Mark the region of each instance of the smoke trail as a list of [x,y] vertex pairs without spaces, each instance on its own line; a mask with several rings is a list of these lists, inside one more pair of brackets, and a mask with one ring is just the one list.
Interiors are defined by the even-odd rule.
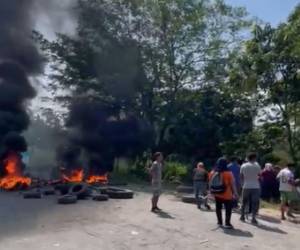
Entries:
[[29,77],[37,75],[42,71],[43,65],[43,60],[31,37],[33,22],[31,12],[33,0],[2,0],[0,6],[0,60],[0,145],[1,150],[13,150],[22,151],[26,150],[26,144],[24,138],[20,135],[29,125],[30,121],[25,107],[26,101],[35,97],[36,93],[34,89],[30,84]]

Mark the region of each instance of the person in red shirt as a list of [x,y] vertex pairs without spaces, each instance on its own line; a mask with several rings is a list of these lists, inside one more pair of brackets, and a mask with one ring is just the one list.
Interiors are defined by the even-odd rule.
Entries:
[[216,194],[214,194],[216,205],[216,212],[218,223],[218,225],[222,227],[223,225],[222,212],[222,208],[224,204],[225,210],[225,228],[227,229],[231,229],[235,228],[231,225],[231,219],[233,203],[234,200],[238,199],[238,194],[236,188],[234,177],[228,166],[227,160],[224,158],[220,158],[217,162],[216,168],[210,174],[210,180],[211,180],[215,172],[220,172],[224,187],[224,192]]

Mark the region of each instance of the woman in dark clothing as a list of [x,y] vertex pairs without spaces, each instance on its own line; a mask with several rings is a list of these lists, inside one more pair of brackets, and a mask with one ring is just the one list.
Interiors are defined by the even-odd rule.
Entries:
[[223,226],[222,212],[222,208],[224,204],[226,217],[225,220],[225,228],[228,229],[233,229],[233,226],[231,224],[231,218],[232,212],[233,200],[238,198],[238,196],[235,184],[234,177],[232,173],[229,169],[227,165],[228,164],[226,159],[224,158],[220,158],[217,163],[217,165],[216,170],[212,171],[210,175],[210,180],[212,184],[214,178],[215,178],[216,174],[220,174],[224,187],[224,192],[214,194],[216,203],[216,213],[218,221],[218,226]]
[[275,190],[277,185],[276,174],[273,168],[272,164],[268,163],[264,165],[266,166],[265,167],[261,173],[260,177],[261,185],[261,198],[267,201],[270,201],[272,197],[274,197]]

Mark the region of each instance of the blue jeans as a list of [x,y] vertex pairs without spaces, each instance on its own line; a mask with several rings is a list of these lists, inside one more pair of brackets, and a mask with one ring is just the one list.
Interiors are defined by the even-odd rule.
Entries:
[[194,181],[194,192],[197,204],[199,207],[204,203],[206,206],[207,204],[207,183],[202,181]]

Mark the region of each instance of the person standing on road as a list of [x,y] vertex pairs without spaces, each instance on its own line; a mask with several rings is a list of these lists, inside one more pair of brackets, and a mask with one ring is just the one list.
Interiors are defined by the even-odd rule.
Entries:
[[216,216],[217,214],[218,225],[222,227],[223,226],[222,211],[223,204],[225,208],[225,229],[232,229],[234,228],[231,223],[231,219],[232,211],[233,200],[238,199],[238,196],[235,184],[234,177],[232,173],[228,168],[228,164],[226,158],[220,158],[217,162],[216,169],[210,173],[210,191],[213,196],[214,194],[216,205]]
[[258,212],[259,207],[260,195],[260,189],[259,176],[261,171],[261,167],[260,166],[257,162],[257,155],[254,153],[250,153],[248,156],[248,162],[244,163],[241,167],[241,179],[243,184],[242,195],[242,199],[241,216],[240,220],[245,222],[245,212],[246,206],[248,203],[250,208],[251,206],[252,218],[252,224],[257,224],[256,216]]
[[[235,181],[236,189],[239,195],[240,195],[241,189],[240,172],[240,165],[239,165],[237,157],[231,157],[230,162],[228,166],[229,169],[232,173],[234,177]],[[233,207],[236,208],[238,208],[238,200],[235,200],[233,203]]]
[[152,202],[152,206],[151,211],[153,212],[157,212],[161,210],[158,206],[159,197],[160,197],[162,189],[162,170],[163,154],[160,152],[156,152],[153,156],[153,161],[150,170],[152,181],[152,189],[153,193]]
[[194,191],[197,204],[198,208],[201,209],[202,202],[208,211],[209,210],[211,209],[209,205],[208,204],[207,197],[208,177],[208,172],[205,170],[204,165],[202,162],[199,162],[194,170],[193,178],[194,186]]
[[271,163],[266,163],[264,168],[260,175],[261,189],[261,198],[269,202],[275,196],[277,183],[276,176],[276,174]]
[[[291,170],[292,164],[288,164],[288,166],[280,171],[278,175],[277,174],[277,179],[279,179],[280,184],[280,188],[279,188],[281,195],[281,219],[284,220],[286,219],[285,214],[286,207],[288,207],[293,198],[294,184],[294,175]],[[294,216],[291,212],[291,208],[289,207],[288,209],[287,216],[294,218]]]

